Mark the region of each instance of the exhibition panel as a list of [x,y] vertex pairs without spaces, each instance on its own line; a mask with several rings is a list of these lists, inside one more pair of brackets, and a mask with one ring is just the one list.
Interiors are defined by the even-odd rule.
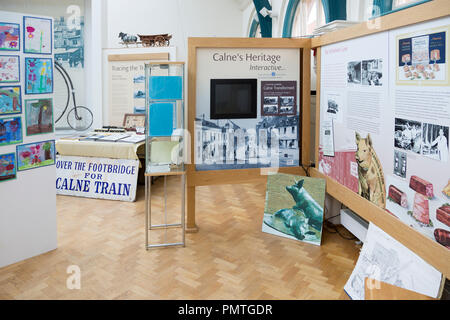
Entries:
[[437,5],[433,3],[423,5],[424,12],[428,12],[426,21],[421,17],[409,20],[407,28],[395,22],[393,29],[385,26],[398,18],[397,22],[406,17],[407,12],[399,12],[380,19],[381,29],[351,36],[347,30],[337,31],[334,39],[324,36],[331,44],[319,38],[311,42],[317,45],[319,72],[318,86],[320,106],[317,110],[316,120],[321,126],[317,128],[316,153],[317,167],[312,170],[314,176],[327,177],[327,192],[364,218],[374,223],[404,244],[446,275],[450,274],[448,262],[450,257],[448,249],[450,232],[447,215],[448,187],[450,176],[448,160],[448,131],[450,126],[449,101],[449,18],[441,18],[443,10],[433,15],[429,11]]
[[187,226],[188,230],[196,231],[195,218],[195,186],[214,184],[239,183],[265,179],[269,172],[304,173],[302,166],[309,166],[309,147],[305,141],[309,141],[310,53],[308,39],[242,39],[220,38],[189,38],[189,56],[188,77],[189,104],[188,127],[193,137],[191,148],[191,164],[187,165],[188,181],[188,199]]

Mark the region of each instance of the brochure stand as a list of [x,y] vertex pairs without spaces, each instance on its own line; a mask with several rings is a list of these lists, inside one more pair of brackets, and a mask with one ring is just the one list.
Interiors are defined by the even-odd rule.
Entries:
[[[146,249],[158,247],[185,246],[185,198],[186,182],[184,162],[184,145],[185,141],[184,118],[184,98],[183,94],[184,72],[184,62],[158,62],[145,65],[146,79],[146,164],[145,172],[146,220]],[[168,208],[168,198],[176,198],[177,194],[168,194],[167,181],[172,178],[168,176],[179,176],[181,185],[181,204],[180,221],[172,222],[173,217],[169,215],[172,211]],[[152,210],[152,199],[151,187],[152,177],[164,177],[164,188],[163,205],[159,207],[156,203],[155,210]],[[169,229],[181,229],[181,234],[171,235]],[[154,242],[151,236],[154,232],[158,236]],[[170,200],[169,204],[174,204],[176,200]],[[172,239],[181,237],[180,241]],[[161,223],[156,224],[160,219]]]

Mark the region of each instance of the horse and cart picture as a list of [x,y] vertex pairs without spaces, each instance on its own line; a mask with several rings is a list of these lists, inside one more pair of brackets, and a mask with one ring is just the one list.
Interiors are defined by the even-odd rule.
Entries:
[[[128,46],[134,44],[138,45],[140,44],[145,47],[153,47],[157,46],[160,47],[165,46],[169,46],[172,35],[167,34],[145,35],[131,35],[126,33],[120,32],[118,37],[122,40],[121,44]],[[138,41],[138,36],[139,38],[140,41]]]

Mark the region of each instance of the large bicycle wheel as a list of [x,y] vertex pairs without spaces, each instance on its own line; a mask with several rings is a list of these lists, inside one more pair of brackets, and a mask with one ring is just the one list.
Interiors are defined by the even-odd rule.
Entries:
[[81,106],[77,106],[69,111],[67,115],[67,121],[70,127],[75,130],[78,131],[83,131],[88,130],[91,126],[93,122],[93,114],[88,108]]
[[69,129],[69,125],[67,124],[66,117],[64,117],[64,113],[67,111],[70,99],[70,94],[69,85],[66,79],[63,75],[62,72],[55,62],[55,71],[53,76],[54,78],[53,106],[54,117],[55,121],[55,129]]

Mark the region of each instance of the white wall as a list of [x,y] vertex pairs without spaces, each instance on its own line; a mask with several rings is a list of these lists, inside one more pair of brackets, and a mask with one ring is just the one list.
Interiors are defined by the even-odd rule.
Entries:
[[[0,182],[0,267],[8,265],[57,248],[56,201],[55,186],[56,174],[54,165],[16,172],[16,179]],[[52,94],[25,94],[25,70],[24,65],[25,57],[46,58],[53,58],[53,55],[23,54],[23,15],[17,13],[0,11],[0,21],[20,24],[20,51],[11,51],[7,54],[20,56],[20,83],[12,83],[11,85],[21,85],[22,105],[22,113],[11,115],[11,117],[21,117],[22,127],[23,144],[49,140],[55,139],[54,133],[40,134],[30,136],[26,136],[25,106],[24,99],[53,98]],[[16,153],[16,145],[0,146],[0,154]]]
[[230,0],[166,0],[162,1],[148,0],[106,0],[107,33],[107,48],[120,48],[118,33],[123,32],[133,34],[154,34],[167,33],[172,34],[171,46],[177,46],[177,60],[182,61],[187,61],[187,37],[242,37],[242,12],[238,2]]

